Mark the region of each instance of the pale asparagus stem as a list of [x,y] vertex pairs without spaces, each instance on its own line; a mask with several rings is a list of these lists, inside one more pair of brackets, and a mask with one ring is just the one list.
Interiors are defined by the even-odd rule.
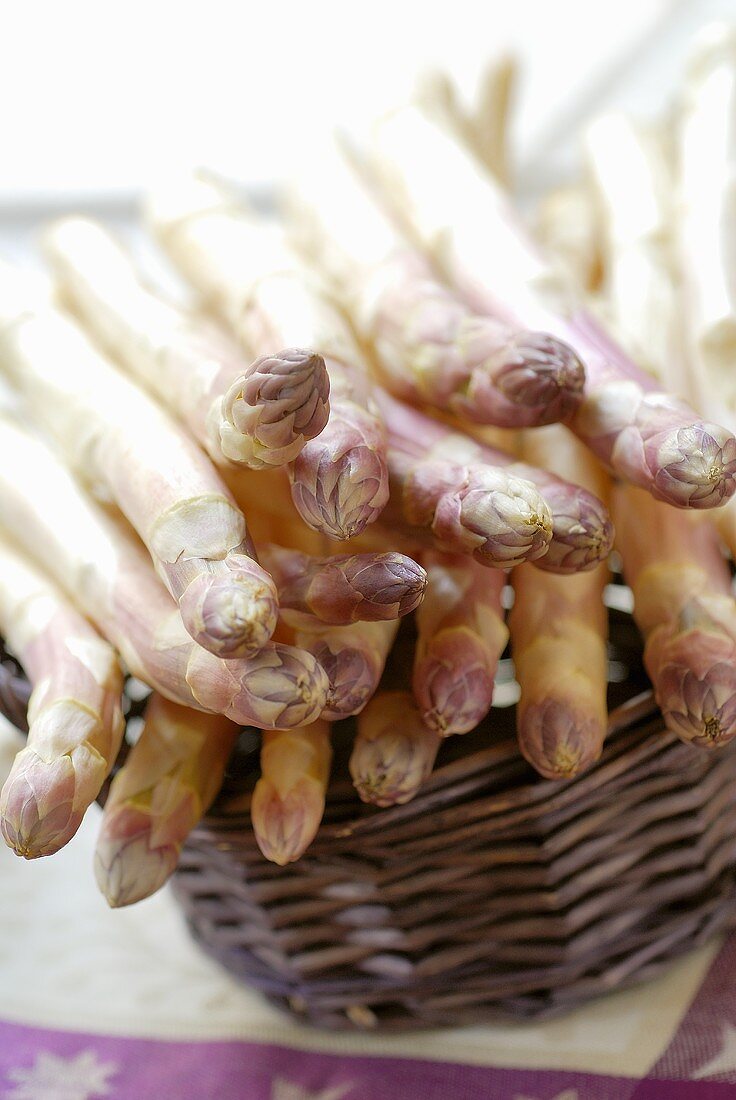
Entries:
[[0,537],[0,633],[21,662],[33,685],[28,708],[28,744],[18,753],[0,794],[0,825],[5,842],[19,855],[29,859],[54,854],[74,836],[89,805],[94,801],[117,755],[124,729],[121,701],[122,674],[115,654],[53,584],[26,561],[23,554]]
[[433,553],[424,555],[423,560],[428,576],[426,596],[416,615],[417,636],[412,683],[414,695],[424,723],[442,736],[466,733],[479,724],[491,706],[496,669],[508,637],[501,598],[507,576],[500,570],[486,570],[466,556],[452,556]]
[[510,178],[509,127],[512,103],[518,74],[517,61],[513,56],[502,56],[491,61],[482,73],[475,104],[470,109],[462,103],[459,88],[445,71],[434,71],[424,77],[418,91],[418,98],[426,112],[453,132],[480,158],[497,179],[507,184]]
[[318,159],[319,168],[300,175],[290,207],[292,233],[300,248],[317,268],[365,347],[378,378],[398,396],[440,407],[468,420],[511,427],[550,422],[568,416],[580,401],[584,378],[583,368],[571,349],[546,334],[516,329],[474,314],[433,276],[427,263],[419,255],[400,247],[391,229],[356,176],[333,152]]
[[[668,726],[682,738],[701,744],[719,744],[736,733],[736,678],[732,673],[736,636],[736,616],[725,569],[714,533],[704,525],[700,531],[684,518],[642,501],[638,493],[620,491],[616,496],[617,512],[622,518],[621,546],[626,574],[636,596],[635,615],[645,637],[645,662]],[[606,291],[619,328],[649,353],[646,360],[658,376],[681,387],[686,364],[694,368],[691,382],[706,380],[697,340],[683,357],[683,313],[673,237],[675,202],[671,167],[657,135],[615,116],[599,122],[588,139],[589,156],[607,217]],[[696,92],[686,106],[681,154],[683,195],[681,225],[692,249],[682,270],[694,299],[686,315],[695,332],[704,315],[698,307],[716,305],[716,330],[721,323],[725,267],[715,262],[722,225],[718,191],[727,173],[714,157],[723,152],[734,100],[733,56],[701,103]],[[728,543],[734,508],[733,501],[713,516]],[[719,417],[728,411],[728,392],[718,379]],[[709,405],[699,384],[688,388],[707,412]],[[707,364],[714,367],[724,348],[716,339],[716,357]],[[707,288],[704,300],[699,297],[699,288]],[[621,163],[626,161],[627,172],[621,176]],[[715,134],[724,136],[720,147]]]
[[713,517],[714,521],[714,525],[730,554],[733,559],[736,560],[736,501],[732,500],[724,507],[715,512]]
[[728,430],[703,420],[682,401],[658,390],[654,382],[630,360],[589,313],[580,306],[567,279],[546,260],[529,240],[501,190],[474,159],[412,108],[389,117],[379,127],[365,168],[383,201],[409,238],[426,252],[438,272],[458,289],[471,307],[514,326],[548,332],[573,347],[583,360],[587,381],[584,399],[570,422],[574,431],[615,474],[651,492],[657,498],[680,507],[707,508],[720,506],[736,490],[736,440]]
[[53,268],[59,293],[97,340],[144,386],[184,423],[218,466],[232,462],[254,468],[284,464],[296,457],[306,441],[320,432],[327,419],[329,382],[321,355],[299,348],[273,349],[250,364],[226,334],[202,318],[194,318],[148,289],[125,251],[102,227],[84,218],[72,217],[53,224],[44,235],[44,250]]
[[263,854],[267,859],[282,866],[299,859],[315,837],[324,812],[326,793],[332,756],[329,723],[317,721],[308,726],[290,730],[275,730],[264,734],[261,751],[261,775],[254,790],[251,803],[251,818],[256,839]]
[[[275,337],[273,333],[300,334],[323,352],[330,383],[331,403],[329,419],[320,435],[306,445],[289,468],[294,504],[305,522],[316,531],[341,541],[359,534],[380,515],[389,497],[385,433],[371,390],[360,350],[343,320],[318,289],[307,271],[300,269],[280,236],[271,249],[262,247],[263,259],[275,273],[260,279],[254,286],[253,300],[259,308],[251,313],[246,336],[255,350],[266,348]],[[278,271],[278,264],[290,266]]]
[[314,558],[290,549],[271,545],[264,548],[264,556],[278,585],[283,617],[297,628],[301,623],[301,615],[312,616],[327,624],[342,625],[359,621],[368,622],[397,619],[412,612],[422,600],[426,584],[426,572],[412,559],[400,553],[371,553]]
[[238,734],[238,727],[222,716],[203,713],[185,708],[154,694],[147,703],[143,731],[112,783],[105,806],[95,853],[94,869],[98,885],[111,907],[120,907],[140,901],[160,889],[176,868],[182,845],[218,793],[229,756]]
[[304,724],[316,718],[325,704],[327,677],[312,656],[294,647],[271,643],[250,659],[224,661],[198,646],[185,631],[178,610],[154,574],[144,551],[122,526],[114,524],[82,492],[47,448],[5,420],[0,423],[0,512],[3,528],[31,555],[42,558],[47,569],[120,652],[129,670],[172,700],[188,707],[225,714],[238,724],[269,728]]
[[634,617],[645,639],[644,661],[667,727],[684,740],[710,749],[726,743],[736,735],[736,603],[731,593],[730,574],[713,527],[660,505],[655,505],[635,489],[621,486],[614,490],[612,503],[626,579],[634,591]]
[[[171,258],[209,304],[219,312],[253,354],[265,355],[283,343],[316,348],[325,356],[331,394],[331,412],[318,439],[307,444],[291,467],[294,503],[307,524],[335,539],[346,539],[360,532],[379,515],[388,498],[384,433],[362,373],[359,352],[345,324],[315,286],[308,272],[301,269],[279,229],[258,219],[244,206],[237,206],[222,188],[195,180],[190,214],[182,215],[185,199],[173,209],[161,201],[153,216],[154,229]],[[206,210],[197,205],[207,196]]]
[[617,114],[598,118],[585,134],[588,169],[598,206],[604,265],[602,290],[623,344],[658,381],[680,393],[687,393],[684,375],[682,317],[678,268],[674,239],[674,168],[667,160],[662,132]]
[[683,280],[688,379],[693,397],[708,416],[715,416],[736,431],[736,385],[733,367],[736,344],[736,297],[733,244],[736,228],[733,179],[736,172],[736,143],[733,120],[736,109],[736,33],[731,26],[717,24],[707,28],[698,38],[689,63],[680,112],[677,155],[679,175],[676,205],[679,252]]
[[[586,489],[556,477],[543,468],[515,461],[505,452],[454,432],[446,426],[390,398],[381,391],[377,391],[381,412],[388,430],[395,477],[403,484],[411,465],[408,459],[421,459],[425,472],[418,481],[438,472],[447,479],[452,466],[457,471],[462,463],[467,468],[482,469],[494,468],[516,483],[532,484],[541,496],[544,516],[551,514],[551,538],[547,535],[548,549],[545,556],[503,557],[499,549],[498,565],[509,567],[525,560],[534,560],[538,567],[549,571],[567,573],[592,568],[607,556],[612,543],[613,529],[606,508],[600,499]],[[443,547],[455,551],[464,550],[463,543]],[[404,506],[404,518],[410,522],[416,522],[406,511]],[[420,488],[410,488],[412,497],[416,497]]]
[[[522,567],[513,573],[515,600],[509,623],[516,676],[521,692],[517,713],[517,734],[522,752],[535,769],[549,779],[569,778],[590,766],[600,755],[607,728],[607,617],[602,597],[608,574],[605,563],[594,569],[564,578]],[[551,426],[538,431],[523,433],[521,453],[536,464],[548,466],[556,474],[579,479],[587,490],[602,497],[608,497],[607,477],[592,455],[563,426]]]
[[271,350],[280,344],[302,346],[303,340],[281,339],[272,308],[274,301],[282,308],[288,303],[289,328],[304,327],[308,320],[309,303],[301,297],[299,283],[289,276],[290,262],[278,226],[255,215],[245,203],[219,182],[194,174],[182,178],[176,187],[150,195],[146,204],[145,214],[149,229],[179,272],[196,291],[202,303],[219,316],[235,334],[240,344],[248,348],[271,339]]
[[425,725],[411,693],[404,691],[393,691],[376,694],[358,718],[358,729],[349,765],[354,784],[361,799],[378,806],[388,806],[408,802],[414,797],[431,772],[442,740],[438,733]]
[[374,306],[365,332],[375,352],[379,378],[395,396],[443,409],[459,419],[511,428],[545,424],[568,418],[581,401],[585,377],[581,362],[569,346],[545,333],[519,330],[470,312],[450,291],[431,278],[424,262],[410,253],[399,253],[372,276],[381,286],[368,286]]
[[324,553],[326,548],[325,537],[312,529],[304,523],[294,507],[289,480],[283,470],[245,471],[241,469],[228,471],[225,476],[229,488],[239,506],[249,518],[249,527],[257,547],[269,542],[289,546],[302,552],[317,555]]
[[534,213],[534,235],[549,256],[562,266],[575,285],[583,291],[592,292],[597,289],[601,276],[601,244],[599,236],[599,216],[594,194],[587,182],[577,181],[554,188],[543,195]]
[[314,656],[326,673],[329,683],[327,701],[321,716],[330,721],[337,721],[360,712],[378,688],[388,655],[398,630],[399,621],[359,622],[343,626],[330,626],[313,617],[309,622],[304,615],[294,636],[297,645]]
[[[0,368],[20,391],[33,417],[56,439],[66,461],[78,476],[112,497],[145,542],[159,575],[178,603],[186,629],[197,642],[219,656],[233,659],[257,652],[270,638],[277,620],[277,598],[272,580],[255,560],[242,513],[207,458],[150,398],[125,378],[88,341],[79,328],[55,310],[41,305],[24,314],[22,306],[12,306],[12,298],[0,300]],[[10,279],[15,273],[10,269],[2,275]]]
[[334,358],[328,358],[327,363],[333,396],[328,424],[320,436],[306,445],[289,469],[294,504],[305,523],[313,529],[333,539],[344,540],[358,535],[379,516],[388,501],[389,493],[385,431],[367,382],[360,371]]
[[607,720],[606,699],[607,675],[606,614],[602,596],[607,577],[606,567],[601,565],[591,572],[563,578],[520,567],[513,575],[515,599],[509,622],[516,675],[521,691],[517,712],[517,731],[520,747],[525,757],[540,774],[550,779],[567,779],[587,769],[600,755],[605,737]]

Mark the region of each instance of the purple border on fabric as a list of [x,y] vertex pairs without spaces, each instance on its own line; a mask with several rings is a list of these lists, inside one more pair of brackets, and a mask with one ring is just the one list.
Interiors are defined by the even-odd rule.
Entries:
[[736,1083],[736,990],[733,985],[736,974],[736,936],[731,935],[716,956],[682,1020],[664,1052],[650,1072],[651,1078],[686,1079],[702,1076],[712,1078],[723,1083]]
[[355,1056],[303,1051],[277,1045],[238,1041],[185,1042],[112,1037],[28,1027],[0,1022],[0,1099],[11,1098],[18,1088],[17,1071],[32,1072],[40,1055],[68,1063],[83,1056],[109,1068],[105,1092],[79,1092],[80,1100],[93,1100],[97,1096],[118,1100],[282,1100],[321,1100],[322,1095],[347,1100],[501,1100],[613,1100],[724,1100],[735,1095],[731,1086],[708,1082],[641,1081],[576,1072],[488,1068],[414,1059]]

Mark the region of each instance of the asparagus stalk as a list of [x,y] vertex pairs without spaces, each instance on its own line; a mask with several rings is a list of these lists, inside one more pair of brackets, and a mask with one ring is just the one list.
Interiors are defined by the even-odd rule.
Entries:
[[379,515],[388,498],[384,432],[361,371],[360,355],[347,329],[297,263],[278,228],[257,218],[217,185],[194,180],[189,205],[183,197],[174,202],[161,196],[150,215],[153,229],[170,258],[198,291],[203,303],[216,310],[252,354],[267,355],[282,344],[315,348],[323,354],[331,386],[330,416],[319,438],[307,444],[290,468],[295,505],[307,524],[332,538],[344,540],[360,532]]
[[333,397],[329,422],[320,436],[305,447],[289,469],[293,502],[304,522],[312,529],[330,538],[343,541],[360,534],[379,517],[388,500],[389,490],[385,432],[368,381],[356,367],[357,351],[351,366],[333,356],[328,359],[330,381]]
[[[570,422],[572,429],[614,473],[678,507],[707,508],[721,506],[736,490],[736,440],[728,430],[700,418],[685,402],[657,389],[655,382],[635,365],[606,333],[597,320],[580,306],[562,273],[551,266],[526,236],[503,194],[483,168],[412,108],[389,117],[379,126],[365,167],[382,199],[409,238],[427,253],[438,272],[459,290],[470,306],[508,324],[548,332],[573,347],[584,361],[587,381],[584,399]],[[462,218],[457,216],[456,203],[462,207]]]
[[315,618],[303,616],[294,634],[295,644],[312,654],[323,669],[329,682],[326,704],[321,716],[328,721],[337,721],[359,713],[377,690],[385,664],[399,626],[399,619],[371,622],[362,621],[341,626],[328,625]]
[[294,647],[271,643],[249,659],[224,661],[197,645],[184,629],[178,610],[156,577],[142,548],[122,526],[114,523],[89,501],[47,448],[8,421],[0,422],[0,515],[4,529],[32,556],[41,558],[49,572],[119,651],[130,671],[167,697],[187,707],[224,714],[239,724],[267,728],[300,725],[315,719],[325,705],[327,678],[312,656]]
[[298,859],[313,840],[323,816],[332,755],[329,724],[322,720],[297,729],[271,731],[263,735],[261,754],[261,775],[254,790],[251,805],[251,818],[256,839],[263,854],[267,859],[282,866]]
[[479,724],[491,706],[496,669],[508,637],[501,598],[507,576],[500,570],[488,571],[466,556],[449,556],[433,553],[424,557],[428,578],[425,598],[416,615],[417,637],[412,684],[414,694],[423,722],[442,736],[466,733]]
[[189,430],[217,465],[236,463],[257,469],[285,464],[295,458],[308,440],[319,434],[327,421],[329,381],[321,355],[295,346],[276,349],[248,364],[239,350],[220,329],[200,318],[194,319],[147,288],[124,250],[102,227],[84,218],[65,218],[48,229],[44,237],[45,253],[53,268],[62,299],[77,314],[90,332],[142,386],[151,391]]
[[187,630],[198,643],[221,657],[236,658],[257,652],[270,638],[277,620],[277,598],[272,580],[255,559],[243,515],[209,462],[196,447],[143,392],[130,383],[97,351],[74,324],[52,308],[31,306],[28,311],[8,297],[0,299],[0,367],[24,397],[30,414],[54,437],[69,465],[80,477],[110,496],[133,525],[148,548],[159,575],[178,604]]
[[674,212],[674,171],[668,160],[661,131],[636,123],[622,115],[606,115],[596,121],[586,133],[587,162],[601,216],[604,270],[602,290],[622,340],[639,362],[664,385],[686,394],[679,275],[673,230]]
[[232,470],[225,473],[225,480],[239,507],[249,517],[249,526],[254,540],[259,549],[265,544],[271,542],[292,547],[306,553],[317,555],[324,553],[327,545],[324,536],[307,527],[297,512],[291,494],[289,481],[283,470],[257,471]]
[[446,460],[415,460],[397,451],[389,451],[390,469],[404,519],[409,525],[430,530],[438,548],[445,552],[471,554],[485,566],[507,568],[526,560],[535,560],[548,551],[552,532],[552,518],[547,504],[530,482],[508,475],[505,470],[489,466],[452,465]]
[[585,371],[571,348],[546,334],[522,330],[473,313],[432,275],[429,265],[419,255],[399,245],[389,225],[343,159],[320,157],[321,170],[312,176],[301,172],[291,207],[292,231],[302,250],[327,278],[340,307],[346,312],[362,343],[370,349],[377,377],[395,396],[449,411],[461,420],[515,427],[547,423],[567,417],[580,401]]
[[620,486],[614,492],[612,502],[626,578],[635,595],[634,617],[645,639],[644,661],[667,727],[683,740],[708,748],[717,747],[732,739],[736,731],[736,603],[732,595],[729,569],[720,552],[718,538],[710,524],[695,521],[662,505],[655,505],[634,488]]
[[358,729],[349,765],[354,784],[362,801],[379,806],[388,806],[408,802],[414,797],[432,770],[441,741],[440,733],[425,726],[411,693],[404,691],[384,691],[374,696],[358,718]]
[[288,621],[298,625],[303,614],[333,625],[343,625],[357,621],[372,622],[397,619],[412,612],[422,600],[426,584],[426,572],[409,557],[398,553],[373,553],[314,558],[290,549],[271,545],[265,548],[264,555],[278,585],[282,611]]
[[[524,757],[547,779],[568,779],[589,767],[599,757],[607,729],[607,617],[602,596],[608,573],[605,563],[600,563],[595,569],[564,578],[521,567],[512,574],[515,599],[509,622],[516,675],[521,691],[517,712],[517,734]],[[555,426],[524,434],[523,452],[532,462],[548,464],[557,474],[577,476],[591,492],[607,495],[603,473],[587,450],[562,427]]]
[[606,649],[606,613],[602,598],[608,570],[600,564],[594,571],[565,578],[540,573],[523,566],[513,573],[515,601],[510,620],[515,669],[521,692],[517,713],[517,730],[520,747],[525,757],[540,774],[550,779],[567,779],[588,768],[601,754],[607,722],[606,693],[608,663]]
[[597,290],[601,275],[601,243],[599,237],[599,219],[595,192],[586,182],[569,183],[552,189],[542,197],[535,212],[534,225],[534,235],[547,255],[556,262],[561,264],[566,274],[580,290],[591,292]]
[[[635,616],[645,637],[645,662],[668,726],[682,738],[702,745],[719,744],[734,736],[736,715],[732,699],[736,683],[731,672],[736,622],[727,569],[720,555],[717,538],[709,525],[699,525],[641,499],[640,493],[618,491],[614,503],[623,524],[621,543],[625,571],[636,597]],[[675,201],[671,168],[661,138],[625,120],[614,118],[602,121],[589,138],[589,157],[607,219],[605,288],[617,322],[630,339],[649,350],[649,365],[658,376],[681,384],[687,367],[696,364],[693,381],[701,379],[697,344],[683,356],[681,290],[672,232]],[[718,203],[710,173],[723,166],[711,160],[726,122],[734,85],[729,64],[711,86],[706,111],[696,95],[690,104],[692,133],[685,124],[681,154],[686,228],[694,232],[692,262],[683,268],[686,284],[725,288],[717,272],[726,270],[711,249],[720,235]],[[733,503],[713,516],[726,535]],[[704,392],[691,381],[690,392],[701,402]],[[625,184],[619,175],[622,158],[628,163]],[[729,412],[727,399],[718,409],[719,417]],[[695,305],[692,318],[702,316]]]
[[[732,349],[736,340],[736,298],[734,293],[732,248],[733,226],[732,180],[736,158],[732,127],[736,90],[736,34],[723,24],[709,27],[698,37],[688,68],[676,137],[679,178],[675,197],[677,218],[675,229],[682,279],[681,309],[686,347],[686,380],[691,394],[710,416],[714,410],[727,426],[736,426],[736,391],[732,368]],[[731,503],[713,516],[716,524],[731,553],[736,553],[736,507]]]
[[733,176],[736,169],[736,142],[733,131],[733,119],[736,108],[736,32],[731,28],[716,25],[703,33],[690,60],[681,112],[678,147],[680,171],[678,202],[679,245],[684,286],[689,380],[693,396],[708,416],[716,414],[732,429],[736,424],[736,387],[733,371],[733,349],[736,342],[736,290],[734,286],[733,238],[734,232]]
[[431,278],[421,259],[405,253],[386,263],[378,275],[382,283],[380,293],[375,291],[369,337],[377,359],[379,380],[397,397],[447,411],[459,421],[516,428],[546,424],[567,418],[580,402],[585,378],[581,362],[569,346],[546,333],[517,329],[471,312],[447,289]]
[[95,800],[120,748],[124,726],[121,704],[122,674],[114,652],[54,586],[24,559],[21,554],[0,536],[0,631],[9,647],[15,652],[34,686],[28,708],[28,743],[17,755],[0,795],[0,825],[5,842],[19,855],[29,859],[54,854],[74,836],[89,805]]
[[154,693],[147,704],[143,730],[113,782],[105,806],[95,854],[95,873],[99,887],[111,907],[117,908],[142,900],[160,889],[176,868],[182,845],[218,793],[229,755],[238,734],[238,727],[224,717],[189,710]]
[[491,59],[482,73],[475,102],[470,109],[462,103],[458,88],[445,71],[433,71],[423,78],[417,94],[424,111],[448,129],[482,161],[498,180],[507,185],[511,176],[509,141],[509,123],[518,74],[517,60],[511,54]]
[[[507,453],[469,438],[377,391],[391,446],[391,470],[403,502],[403,518],[412,524],[432,523],[436,534],[444,540],[443,550],[470,552],[486,537],[475,557],[485,563],[509,567],[527,560],[548,571],[566,573],[592,568],[609,554],[614,532],[604,504],[586,489],[559,478],[541,468],[513,460]],[[495,516],[490,511],[495,498],[488,491],[498,487],[498,474],[505,476],[512,489],[501,497],[503,510]],[[456,486],[463,483],[459,471],[476,485],[475,496],[467,488],[460,507]],[[474,504],[481,517],[469,514],[468,499]],[[428,506],[434,500],[440,501],[432,518]]]

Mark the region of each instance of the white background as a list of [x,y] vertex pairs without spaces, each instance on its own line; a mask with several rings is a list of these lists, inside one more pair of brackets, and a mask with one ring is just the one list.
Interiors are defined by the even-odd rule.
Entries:
[[419,71],[430,64],[444,64],[471,92],[482,62],[504,47],[514,47],[525,63],[518,132],[521,157],[539,173],[555,161],[571,123],[612,95],[649,105],[673,79],[689,31],[713,13],[736,13],[734,0],[507,0],[423,2],[416,0],[329,0],[169,3],[0,0],[0,209],[59,201],[130,201],[145,183],[184,165],[204,161],[254,183],[264,183],[288,171],[309,154],[312,135],[336,121],[354,123],[408,95]]

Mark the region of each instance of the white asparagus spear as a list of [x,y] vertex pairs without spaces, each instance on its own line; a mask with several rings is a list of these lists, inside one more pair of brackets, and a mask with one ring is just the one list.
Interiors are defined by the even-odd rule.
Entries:
[[689,64],[680,118],[678,221],[687,327],[690,381],[694,397],[708,416],[716,413],[727,426],[736,428],[736,373],[733,368],[736,345],[736,258],[733,253],[736,230],[736,206],[733,199],[736,182],[736,30],[714,25],[700,37]]
[[215,798],[220,788],[228,758],[238,734],[238,727],[225,718],[184,708],[154,693],[147,704],[142,732],[112,783],[105,806],[95,854],[95,873],[99,887],[111,907],[128,905],[149,896],[159,889],[175,870],[183,842]]
[[95,337],[141,385],[148,389],[186,425],[217,465],[233,463],[254,468],[282,465],[296,458],[306,442],[320,432],[327,421],[329,382],[322,357],[311,350],[298,347],[271,348],[271,353],[251,362],[225,332],[201,316],[195,317],[169,303],[146,287],[124,249],[99,224],[74,216],[51,225],[44,235],[44,250],[52,266],[61,296]]
[[249,659],[223,661],[196,644],[186,632],[175,604],[158,581],[144,551],[122,525],[116,524],[85,496],[50,450],[6,420],[0,420],[0,517],[2,526],[26,551],[42,564],[119,651],[130,671],[167,697],[186,706],[223,714],[242,725],[283,728],[315,720],[325,705],[328,686],[326,675],[311,655],[291,646],[270,643]]
[[486,570],[468,555],[449,555],[431,552],[422,557],[428,574],[427,593],[416,614],[417,637],[412,682],[413,692],[424,723],[443,737],[465,733],[475,728],[487,714],[492,702],[495,673],[508,638],[500,596],[508,576],[501,570]]
[[240,345],[255,354],[265,354],[280,346],[325,346],[325,354],[343,358],[350,345],[346,337],[341,340],[328,319],[329,311],[312,291],[305,273],[301,271],[278,223],[258,216],[242,199],[236,199],[224,185],[194,175],[182,180],[178,190],[153,193],[148,202],[145,213],[150,230],[178,271],[196,291],[199,301],[223,320],[236,337]]
[[600,275],[600,244],[597,206],[592,188],[583,181],[573,181],[550,190],[543,195],[534,213],[534,235],[548,254],[554,256],[577,287],[590,292],[595,291]]
[[511,175],[510,122],[518,75],[517,59],[511,55],[501,55],[488,63],[481,75],[474,103],[469,107],[463,103],[459,88],[446,71],[432,71],[423,78],[417,92],[417,98],[427,113],[452,132],[475,153],[501,183],[508,185]]
[[[567,779],[588,768],[601,753],[606,731],[607,653],[607,618],[602,595],[609,573],[603,560],[592,570],[565,577],[521,567],[511,575],[516,598],[509,620],[512,651],[520,695],[516,713],[518,741],[523,754],[540,774],[552,779]],[[554,471],[557,475],[574,477],[590,492],[607,498],[607,478],[588,451],[563,426],[551,426],[543,430],[523,433],[522,452],[525,458]]]
[[21,276],[11,268],[0,268],[0,368],[22,395],[29,413],[56,441],[64,457],[77,476],[117,504],[141,536],[164,583],[179,605],[185,626],[194,639],[219,657],[234,658],[257,652],[270,638],[277,620],[277,598],[274,583],[255,558],[243,515],[208,459],[150,398],[115,369],[68,317],[17,289]]
[[113,648],[103,640],[51,582],[26,560],[25,555],[0,536],[0,632],[25,669],[33,687],[28,710],[28,743],[17,755],[0,795],[0,824],[5,841],[19,855],[29,859],[52,854],[65,845],[76,832],[89,805],[94,801],[117,756],[124,729],[121,701],[122,673]]
[[[736,207],[733,200],[736,177],[736,136],[733,129],[736,112],[736,31],[730,26],[711,25],[698,37],[690,60],[680,110],[678,135],[679,185],[677,197],[679,255],[683,281],[682,308],[686,327],[688,383],[694,398],[706,411],[713,409],[728,427],[736,428],[736,376],[733,368],[736,345],[736,260],[733,243],[736,230]],[[731,503],[713,516],[720,533],[733,555],[736,551],[736,507]]]
[[658,389],[653,380],[632,361],[577,299],[569,280],[544,257],[525,232],[506,197],[479,164],[414,109],[405,109],[380,122],[364,168],[405,233],[429,255],[436,269],[462,293],[471,306],[506,322],[545,331],[566,341],[581,356],[587,373],[584,398],[570,421],[571,428],[613,472],[677,507],[710,508],[723,504],[736,491],[736,441],[731,430],[704,420],[680,399]]
[[299,729],[270,731],[263,736],[261,751],[261,775],[254,789],[251,804],[252,825],[258,845],[266,858],[282,866],[299,859],[315,837],[323,816],[332,756],[329,722],[321,720]]
[[607,301],[619,337],[641,365],[656,377],[664,387],[691,397],[686,384],[678,265],[673,230],[675,196],[673,168],[667,157],[662,130],[639,123],[618,113],[599,117],[586,132],[587,165],[599,211],[604,271],[602,293]]
[[411,693],[407,691],[384,691],[375,695],[359,716],[356,735],[349,765],[354,785],[362,800],[383,807],[405,803],[412,799],[431,772],[442,740],[441,735],[424,724],[418,707]]
[[307,444],[289,468],[294,503],[307,525],[329,537],[342,540],[358,534],[380,514],[388,499],[388,478],[385,455],[385,435],[364,373],[360,352],[344,321],[327,301],[310,273],[301,267],[277,224],[260,219],[244,203],[236,204],[225,188],[194,178],[186,190],[172,197],[154,197],[150,218],[154,233],[179,270],[195,287],[203,303],[220,315],[252,355],[267,355],[281,345],[313,347],[323,355],[330,382],[331,402],[329,418],[319,437]]
[[[730,579],[717,536],[708,518],[680,513],[651,501],[638,491],[618,485],[612,500],[625,576],[635,595],[634,617],[644,637],[644,661],[667,726],[685,740],[708,748],[724,743],[735,735],[736,677],[733,670],[735,604],[730,592]],[[688,352],[683,349],[682,298],[669,242],[674,230],[675,202],[663,144],[639,126],[618,117],[603,121],[588,142],[598,187],[608,209],[604,285],[616,323],[635,343],[650,350],[650,364],[665,381],[674,360],[687,368]],[[732,503],[712,515],[716,522],[734,513]],[[594,665],[592,659],[586,667],[587,676]]]
[[362,182],[333,145],[295,179],[287,205],[290,232],[299,250],[315,265],[365,348],[378,381],[400,399],[431,406],[462,421],[512,427],[530,426],[567,418],[579,404],[584,381],[583,366],[568,346],[548,335],[505,324],[473,312],[434,275],[426,259],[402,243]]

